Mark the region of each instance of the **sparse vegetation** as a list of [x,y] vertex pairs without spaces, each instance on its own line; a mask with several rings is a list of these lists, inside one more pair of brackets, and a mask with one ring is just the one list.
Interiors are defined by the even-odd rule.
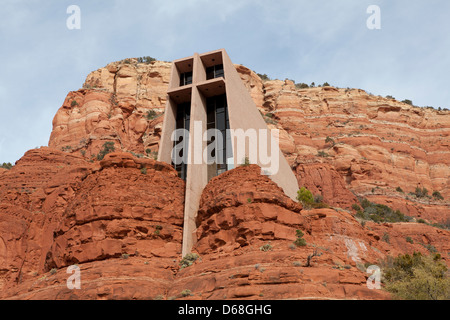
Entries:
[[148,168],[144,167],[140,169],[140,172],[143,174],[147,174],[147,169]]
[[307,188],[303,187],[301,187],[299,191],[298,189],[297,196],[297,200],[303,204],[303,206],[307,207],[311,207],[311,206],[314,202],[314,198],[311,192]]
[[434,191],[432,195],[435,200],[444,200],[444,198],[439,191]]
[[158,156],[158,152],[157,151],[153,151],[150,149],[146,149],[145,152],[146,153],[148,157],[150,157],[155,160],[157,160]]
[[327,204],[323,202],[323,196],[319,194],[314,196],[313,195],[307,188],[303,187],[301,187],[297,192],[297,199],[303,206],[306,210],[313,208],[319,209],[320,208],[330,208]]
[[267,74],[263,74],[257,73],[257,74],[261,79],[263,81],[267,81],[271,80],[269,76]]
[[296,235],[297,239],[294,242],[294,244],[298,247],[302,246],[306,246],[307,245],[306,241],[303,237],[304,233],[300,230],[296,230]]
[[181,296],[184,297],[190,296],[192,295],[191,290],[187,289],[186,289],[181,292]]
[[414,195],[418,198],[428,197],[428,191],[425,187],[421,188],[420,187],[416,187],[415,192],[412,194]]
[[156,61],[156,59],[152,57],[148,56],[145,56],[137,58],[137,62],[139,63],[143,63],[150,64],[152,62]]
[[317,257],[322,255],[322,253],[319,253],[316,248],[315,248],[312,254],[308,255],[306,265],[305,263],[305,267],[311,267],[312,258],[316,257],[317,255]]
[[158,117],[160,115],[154,110],[148,110],[148,111],[145,117],[148,120],[152,120]]
[[382,237],[382,240],[387,243],[390,244],[390,235],[386,232],[385,232]]
[[405,240],[409,243],[413,244],[414,242],[412,238],[408,236],[408,238],[407,236]]
[[267,252],[267,251],[271,251],[273,248],[273,247],[270,242],[260,247],[260,251]]
[[276,121],[273,113],[269,112],[264,115],[261,113],[263,116],[264,121],[269,124],[277,125],[278,122]]
[[248,166],[250,165],[250,161],[248,157],[245,157],[242,162],[240,166]]
[[107,154],[115,151],[114,142],[108,141],[110,142],[105,142],[102,149],[97,156],[97,160],[103,160],[104,156]]
[[71,103],[71,107],[78,106],[78,104],[76,100],[72,100]]
[[357,211],[356,216],[365,220],[370,220],[378,223],[383,222],[408,222],[412,220],[410,217],[406,216],[398,210],[394,210],[386,205],[378,204],[371,202],[365,198],[360,200],[359,198],[362,209],[358,210],[358,208],[351,206]]
[[401,187],[397,187],[396,190],[397,192],[404,193],[404,192]]
[[180,265],[181,269],[191,266],[199,257],[199,255],[195,253],[190,253],[186,255],[185,255],[181,261],[180,260]]
[[159,235],[161,230],[162,230],[162,226],[161,225],[157,225],[155,227],[155,231],[154,233],[155,235]]
[[308,87],[310,86],[305,83],[296,83],[295,85],[297,89],[303,89],[310,88]]
[[409,105],[413,106],[413,104],[412,100],[407,99],[400,101]]
[[390,258],[383,262],[383,281],[386,285],[386,289],[400,299],[411,300],[446,300],[450,299],[450,281],[447,271],[447,267],[440,254],[436,253],[425,256],[415,251],[412,255],[407,254],[401,255],[394,259]]
[[324,151],[319,151],[317,155],[317,156],[325,158],[330,156],[329,154]]
[[331,147],[334,147],[335,146],[335,142],[331,137],[327,136],[325,140],[326,145],[327,144],[331,144]]
[[9,162],[7,163],[4,162],[0,167],[1,168],[9,170],[14,166]]

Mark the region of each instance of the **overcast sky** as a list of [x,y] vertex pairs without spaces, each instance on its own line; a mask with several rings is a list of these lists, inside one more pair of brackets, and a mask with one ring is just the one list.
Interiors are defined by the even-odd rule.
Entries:
[[[208,0],[87,0],[0,0],[0,162],[15,162],[29,149],[47,145],[52,127],[52,119],[69,91],[78,90],[89,73],[111,62],[130,57],[150,56],[167,61],[221,48],[225,48],[234,63],[244,65],[259,73],[265,73],[272,78],[284,79],[288,78],[300,82],[321,84],[326,82],[339,87],[360,88],[377,95],[391,95],[400,100],[411,99],[415,105],[450,108],[450,1],[446,0],[314,0]],[[366,23],[370,16],[366,9],[371,5],[377,5],[381,10],[381,29],[369,29]],[[72,15],[67,13],[69,5],[77,5],[81,11],[80,29],[69,30],[65,21]]]

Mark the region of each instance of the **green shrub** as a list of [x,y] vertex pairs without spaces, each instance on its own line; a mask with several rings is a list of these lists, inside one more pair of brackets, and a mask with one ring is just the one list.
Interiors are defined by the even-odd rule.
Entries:
[[434,191],[432,195],[434,199],[439,200],[444,200],[444,198],[439,191]]
[[157,225],[155,226],[155,230],[154,234],[157,235],[161,234],[160,233],[160,229],[161,231],[163,227],[161,225]]
[[301,230],[296,230],[296,234],[297,238],[294,242],[294,244],[298,247],[303,246],[307,246],[306,241],[303,237],[304,234],[303,233]]
[[147,148],[145,151],[146,155],[149,157],[154,158],[152,159],[157,160],[158,154],[158,152],[156,151],[152,151],[151,149]]
[[388,233],[384,233],[382,237],[382,240],[387,243],[390,244],[390,235]]
[[103,160],[104,156],[107,154],[115,151],[114,142],[108,141],[110,142],[105,142],[102,149],[97,156],[97,160]]
[[154,61],[156,61],[156,59],[152,57],[148,56],[143,56],[145,57],[141,57],[137,58],[138,63],[144,63],[149,64]]
[[273,113],[266,113],[263,117],[264,121],[269,124],[277,125],[278,122],[275,119]]
[[77,106],[78,104],[76,100],[72,100],[71,103],[71,107]]
[[143,174],[147,174],[147,169],[148,168],[144,167],[140,169],[140,172]]
[[192,294],[191,295],[191,290],[187,289],[186,289],[181,292],[181,296],[184,297],[191,296]]
[[308,85],[304,83],[298,83],[294,85],[297,87],[295,88],[300,89],[304,89],[309,88],[309,85]]
[[317,155],[317,156],[325,158],[330,156],[329,154],[324,151],[319,151]]
[[145,116],[147,120],[152,120],[158,117],[159,114],[155,111],[153,110],[149,110],[146,115],[147,116]]
[[301,187],[299,191],[298,189],[297,196],[297,200],[303,204],[306,208],[310,208],[314,202],[314,198],[311,192],[307,188],[303,187]]
[[417,198],[421,198],[429,196],[428,195],[428,191],[424,186],[422,189],[418,187],[416,187],[414,194]]
[[243,160],[242,164],[239,166],[248,166],[250,165],[250,161],[248,157],[245,157]]
[[190,253],[186,255],[185,255],[181,261],[180,262],[181,269],[191,266],[199,257],[199,255],[195,253]]
[[413,255],[406,254],[400,255],[396,258],[388,260],[384,263],[386,266],[383,271],[384,276],[383,280],[386,285],[386,289],[400,299],[411,300],[446,300],[450,299],[450,280],[447,273],[447,267],[440,254],[431,254],[427,256],[414,252]]
[[401,187],[397,187],[396,190],[397,192],[404,193],[404,192]]
[[260,251],[264,251],[265,252],[270,251],[274,248],[273,247],[270,243],[269,241],[269,243],[264,245],[260,247]]
[[331,137],[327,136],[325,140],[325,143],[328,143],[326,144],[330,143],[332,147],[335,145],[335,142]]
[[314,202],[318,204],[322,202],[323,202],[323,196],[320,194],[316,194],[318,195],[314,195]]
[[414,242],[412,238],[408,236],[407,238],[406,236],[406,241],[409,243],[413,244]]
[[359,199],[362,209],[358,211],[355,206],[353,207],[357,212],[356,216],[362,219],[367,220],[371,220],[378,223],[383,222],[407,222],[411,221],[411,218],[406,216],[398,210],[394,210],[391,208],[385,205],[373,203],[368,200],[364,198],[365,199]]
[[262,74],[258,73],[256,74],[260,77],[262,81],[266,81],[271,80],[270,77],[266,74]]
[[7,163],[4,162],[0,167],[1,168],[9,170],[14,166],[9,162]]
[[412,100],[406,99],[402,101],[402,102],[412,106],[413,104]]

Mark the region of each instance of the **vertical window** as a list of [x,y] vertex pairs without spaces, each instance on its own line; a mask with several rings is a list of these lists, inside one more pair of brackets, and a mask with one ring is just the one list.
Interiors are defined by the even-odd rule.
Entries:
[[[210,157],[209,161],[214,161],[213,163],[208,165],[208,180],[215,176],[227,171],[227,159],[232,157],[231,140],[228,133],[229,123],[226,98],[225,94],[213,97],[207,99],[207,129],[216,129],[220,131],[221,135],[220,137],[212,137],[207,141],[207,145],[214,144],[214,151],[209,155]],[[222,138],[221,143],[217,143],[216,139]]]
[[[172,164],[177,171],[180,178],[186,181],[187,173],[187,168],[188,146],[188,136],[182,135],[174,142],[173,146],[173,152],[183,159],[181,163],[174,163],[173,158],[174,160],[175,154],[172,155]],[[176,122],[176,129],[183,129],[187,130],[187,135],[189,130],[190,124],[190,110],[191,108],[190,103],[185,103],[177,105]]]
[[224,73],[223,64],[219,64],[214,66],[206,68],[206,74],[207,80],[213,79],[215,78],[224,77]]
[[184,86],[190,84],[192,84],[192,72],[185,72],[180,74],[180,86]]

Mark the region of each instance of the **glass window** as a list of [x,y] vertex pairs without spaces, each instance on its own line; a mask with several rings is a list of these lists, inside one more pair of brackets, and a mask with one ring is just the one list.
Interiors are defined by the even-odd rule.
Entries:
[[214,67],[215,66],[206,68],[206,79],[209,80],[214,78]]
[[180,86],[184,86],[190,84],[192,84],[192,72],[185,72],[180,74]]
[[[226,162],[230,162],[229,158],[232,158],[231,138],[226,130],[229,129],[229,124],[226,100],[226,94],[221,95],[208,98],[206,102],[207,106],[207,129],[215,128],[220,130],[223,139],[221,145],[216,144],[216,149],[212,152],[212,157],[216,158],[218,163],[214,165],[214,169],[209,166],[208,169],[208,180],[217,175],[224,172],[230,168],[230,165]],[[210,146],[210,142],[215,140],[211,139],[206,143]]]
[[[188,145],[187,143],[189,138],[183,135],[179,137],[179,139],[173,143],[174,148],[174,152],[179,155],[180,158],[183,158],[183,162],[181,163],[174,164],[174,161],[172,161],[172,166],[173,164],[178,173],[179,177],[185,180],[187,175],[187,165],[186,161],[187,159]],[[190,114],[191,108],[190,103],[185,103],[177,105],[176,120],[176,129],[185,129],[189,131],[190,119]]]
[[220,77],[224,77],[224,73],[223,64],[219,64],[214,66],[206,68],[206,79],[208,80]]
[[215,78],[224,77],[224,73],[223,64],[220,64],[215,66],[215,76],[214,76]]

